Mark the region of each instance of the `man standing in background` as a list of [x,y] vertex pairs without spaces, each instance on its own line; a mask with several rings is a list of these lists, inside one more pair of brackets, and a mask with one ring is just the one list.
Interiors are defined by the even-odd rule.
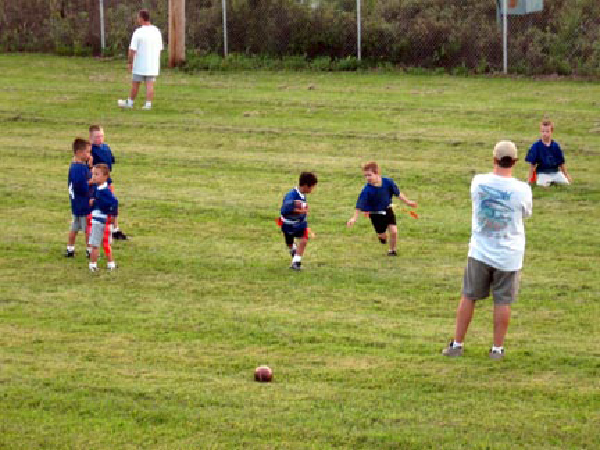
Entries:
[[139,89],[140,84],[144,82],[146,86],[146,102],[142,109],[147,110],[151,110],[154,93],[154,84],[159,73],[160,69],[160,54],[163,49],[162,35],[159,29],[150,23],[150,13],[146,10],[140,10],[137,19],[140,26],[133,34],[128,53],[128,64],[129,70],[132,74],[132,84],[130,96],[127,100],[118,100],[118,106],[122,108],[132,108]]

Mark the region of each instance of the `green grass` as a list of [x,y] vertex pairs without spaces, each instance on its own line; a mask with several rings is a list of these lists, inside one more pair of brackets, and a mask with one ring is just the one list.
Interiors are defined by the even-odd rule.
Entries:
[[[600,313],[599,188],[600,154],[599,84],[573,81],[402,75],[391,73],[199,73],[194,76],[167,70],[159,77],[154,111],[118,111],[116,100],[127,95],[128,83],[124,62],[31,55],[0,55],[0,213],[3,231],[0,238],[0,449],[370,448],[598,449],[600,414]],[[491,300],[480,303],[469,332],[465,357],[447,361],[439,353],[451,337],[470,231],[469,183],[473,174],[491,170],[491,148],[498,139],[514,139],[523,159],[545,113],[556,122],[555,138],[562,144],[574,183],[570,188],[534,189],[534,215],[527,223],[527,248],[519,301],[514,305],[504,362],[489,361],[486,354],[491,342]],[[80,236],[75,260],[62,258],[70,219],[66,180],[72,140],[100,122],[118,160],[113,174],[121,208],[120,224],[132,240],[113,244],[119,272],[89,275]],[[391,260],[363,217],[350,231],[344,228],[363,183],[359,164],[375,158],[409,198],[419,201],[419,221],[400,214],[400,257]],[[275,222],[282,195],[294,185],[301,170],[315,170],[321,182],[310,198],[310,225],[318,236],[308,245],[302,273],[293,273]],[[264,363],[274,368],[274,384],[253,383],[253,368]],[[515,175],[525,179],[528,168],[521,161]]]

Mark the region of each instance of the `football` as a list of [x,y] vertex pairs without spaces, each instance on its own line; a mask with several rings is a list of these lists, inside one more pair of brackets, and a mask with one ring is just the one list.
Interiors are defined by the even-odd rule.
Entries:
[[268,366],[262,365],[255,369],[254,376],[254,380],[258,382],[270,382],[272,381],[273,375],[272,371]]

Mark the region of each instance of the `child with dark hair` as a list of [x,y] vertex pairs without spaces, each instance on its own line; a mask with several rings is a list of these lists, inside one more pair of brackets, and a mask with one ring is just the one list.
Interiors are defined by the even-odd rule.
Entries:
[[68,237],[68,242],[65,257],[74,257],[76,236],[79,231],[83,231],[86,235],[86,243],[87,245],[89,234],[86,219],[89,212],[89,187],[90,171],[89,167],[90,153],[90,143],[82,138],[76,138],[72,145],[74,156],[69,169],[68,178],[68,190],[70,199],[72,215],[72,221]]
[[551,138],[554,130],[554,125],[552,121],[548,120],[543,120],[540,124],[540,130],[541,138],[532,145],[526,156],[525,161],[530,163],[529,175],[530,185],[535,183],[539,186],[547,187],[553,184],[569,185],[571,182],[571,178],[566,168],[564,154],[559,144]]
[[417,203],[410,200],[402,194],[394,181],[390,178],[385,178],[381,176],[379,167],[376,162],[372,161],[362,165],[363,174],[367,182],[360,194],[357,201],[355,213],[347,222],[347,226],[351,227],[356,221],[361,211],[366,213],[369,217],[381,243],[386,245],[388,229],[390,239],[388,256],[397,256],[396,242],[397,244],[397,233],[396,218],[392,206],[392,200],[393,196],[397,196],[406,204],[411,207],[416,207]]
[[[293,259],[290,268],[294,270],[301,270],[301,260],[308,241],[309,233],[307,218],[308,208],[305,195],[311,193],[314,189],[318,182],[317,176],[311,172],[301,172],[299,179],[299,185],[290,191],[284,196],[280,212],[281,215],[278,221],[285,239],[286,244]],[[295,239],[299,240],[296,246]]]

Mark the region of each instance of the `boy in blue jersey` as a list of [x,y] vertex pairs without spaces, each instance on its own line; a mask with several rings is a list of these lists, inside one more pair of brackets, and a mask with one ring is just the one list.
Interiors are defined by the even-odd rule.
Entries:
[[552,134],[554,130],[553,122],[548,120],[543,120],[540,125],[541,139],[534,143],[531,147],[525,159],[525,161],[530,163],[529,176],[530,184],[536,180],[538,186],[548,187],[552,184],[571,184],[571,179],[566,168],[564,155],[560,146],[557,142],[552,139]]
[[103,245],[104,252],[107,259],[107,266],[108,270],[113,270],[117,267],[113,258],[111,246],[112,239],[110,228],[112,218],[118,215],[118,201],[110,189],[108,183],[110,173],[107,165],[103,164],[98,164],[93,167],[92,172],[92,182],[95,187],[91,198],[89,204],[92,211],[92,228],[89,242],[92,248],[90,257],[89,268],[91,272],[98,272],[97,261],[99,254],[99,246]]
[[88,237],[86,218],[89,212],[89,187],[90,171],[89,167],[90,153],[90,143],[82,138],[76,138],[72,145],[74,156],[69,169],[68,178],[68,190],[70,199],[72,215],[72,221],[68,237],[68,242],[65,257],[74,257],[76,236],[79,231],[86,233],[86,244],[88,241]]
[[417,207],[417,203],[410,200],[402,194],[397,186],[391,178],[385,178],[381,176],[379,167],[376,162],[371,161],[366,163],[362,167],[363,174],[367,182],[360,194],[357,201],[354,215],[347,221],[347,226],[351,227],[356,221],[361,212],[368,214],[369,217],[381,243],[386,245],[387,239],[386,233],[389,229],[389,247],[388,256],[396,256],[397,231],[396,218],[392,208],[392,197],[397,196],[406,204],[411,207]]
[[[299,179],[299,184],[284,196],[280,212],[281,215],[278,222],[284,235],[286,244],[293,258],[290,268],[294,270],[301,270],[301,260],[308,241],[308,225],[306,220],[308,209],[305,195],[311,193],[317,184],[318,180],[315,174],[311,172],[301,172]],[[294,241],[295,239],[299,239],[297,247]]]
[[[106,164],[109,170],[112,171],[112,166],[115,162],[115,158],[109,146],[104,141],[104,132],[102,127],[98,125],[93,125],[89,126],[90,140],[92,144],[92,149],[91,151],[94,165],[99,164]],[[119,229],[117,221],[115,217],[115,221],[112,227],[112,235],[114,239],[118,239],[125,240],[129,238]],[[114,194],[114,189],[111,178],[109,176],[108,183],[110,189]]]

